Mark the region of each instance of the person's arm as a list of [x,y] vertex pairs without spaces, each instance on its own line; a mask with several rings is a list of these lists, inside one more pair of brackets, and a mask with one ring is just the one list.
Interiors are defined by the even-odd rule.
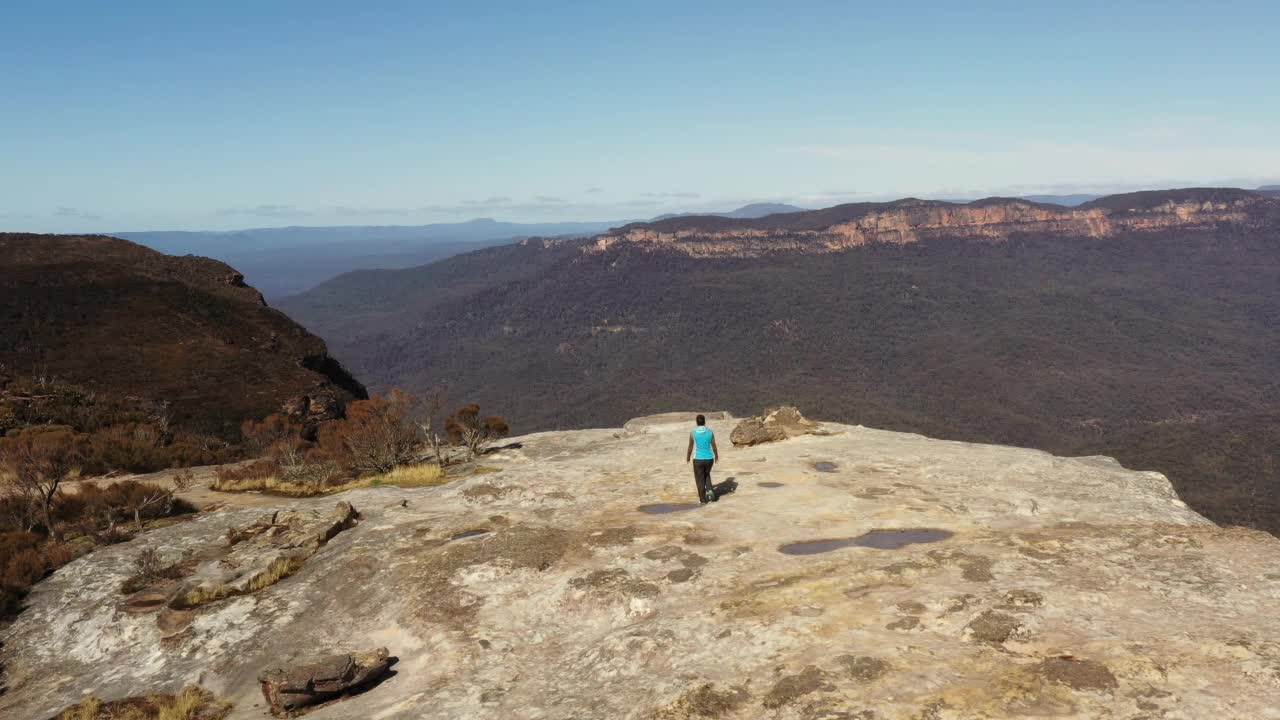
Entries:
[[713,434],[711,444],[713,452],[713,460],[717,463],[719,459],[719,455],[718,446],[717,446],[715,437]]
[[690,462],[690,461],[694,447],[694,440],[692,432],[689,437],[689,440],[686,453],[686,463]]

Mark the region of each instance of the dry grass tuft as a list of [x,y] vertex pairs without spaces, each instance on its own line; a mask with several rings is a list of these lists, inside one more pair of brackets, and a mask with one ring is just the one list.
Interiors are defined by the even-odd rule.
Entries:
[[106,702],[94,697],[87,698],[76,705],[66,708],[50,720],[222,720],[231,712],[232,704],[199,687],[187,687],[176,695],[153,695],[145,697],[134,697]]
[[370,476],[339,484],[292,483],[273,475],[258,477],[235,478],[219,476],[211,486],[213,490],[225,492],[262,492],[293,497],[307,497],[329,495],[355,489],[382,486],[393,486],[407,488],[430,487],[448,482],[441,466],[431,463],[401,466],[385,474]]
[[177,609],[190,609],[232,596],[253,593],[275,584],[300,569],[305,564],[305,558],[295,556],[279,557],[270,563],[266,569],[253,577],[242,587],[223,585],[212,587],[198,587],[188,591],[170,602],[170,607]]
[[358,482],[366,482],[370,485],[388,485],[405,488],[422,487],[429,487],[442,484],[447,481],[445,474],[440,466],[432,463],[397,467],[387,474],[366,479]]
[[269,476],[232,479],[216,478],[209,488],[213,490],[223,492],[237,492],[270,491],[274,490],[282,484],[276,475]]

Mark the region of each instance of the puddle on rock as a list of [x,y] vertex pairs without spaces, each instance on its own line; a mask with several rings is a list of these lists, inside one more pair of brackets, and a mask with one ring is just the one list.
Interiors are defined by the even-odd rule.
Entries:
[[775,488],[784,487],[784,483],[774,482],[759,482],[758,485],[759,487],[770,488]]
[[696,509],[702,505],[689,503],[684,504],[674,503],[660,503],[639,506],[637,509],[642,512],[648,514],[664,514]]
[[455,534],[450,537],[450,540],[461,540],[486,534],[490,531],[483,529],[474,529]]
[[832,473],[836,471],[838,467],[835,463],[827,461],[821,461],[813,463],[812,467],[819,472]]
[[912,544],[931,543],[947,539],[954,534],[948,531],[935,529],[899,529],[895,530],[875,530],[853,538],[826,539],[786,544],[779,547],[779,552],[790,555],[809,555],[823,553],[850,547],[862,547],[885,550],[896,550]]

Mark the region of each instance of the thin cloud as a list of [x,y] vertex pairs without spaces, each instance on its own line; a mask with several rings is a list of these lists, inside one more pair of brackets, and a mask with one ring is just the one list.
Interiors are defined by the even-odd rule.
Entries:
[[647,192],[641,194],[642,197],[660,199],[697,199],[701,197],[700,193],[690,192]]
[[392,207],[361,207],[340,206],[333,208],[333,212],[338,215],[346,217],[357,216],[407,216],[414,212],[414,208]]
[[67,207],[64,206],[56,208],[53,214],[56,218],[75,218],[89,220],[100,220],[102,216],[95,214],[89,213],[73,207]]
[[273,218],[291,218],[311,216],[313,213],[290,204],[265,204],[256,206],[241,208],[225,208],[217,210],[215,214],[223,217],[240,215]]
[[600,187],[591,187],[583,191],[587,194],[598,194],[604,192],[604,189]]
[[556,196],[538,195],[533,197],[536,202],[552,205],[564,204],[566,202],[563,198]]

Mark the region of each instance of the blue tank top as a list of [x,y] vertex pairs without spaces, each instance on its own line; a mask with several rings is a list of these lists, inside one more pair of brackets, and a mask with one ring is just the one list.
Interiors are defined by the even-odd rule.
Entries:
[[711,460],[715,459],[712,447],[713,433],[710,428],[703,426],[699,426],[693,430],[692,435],[694,442],[694,452],[693,459],[700,460]]

